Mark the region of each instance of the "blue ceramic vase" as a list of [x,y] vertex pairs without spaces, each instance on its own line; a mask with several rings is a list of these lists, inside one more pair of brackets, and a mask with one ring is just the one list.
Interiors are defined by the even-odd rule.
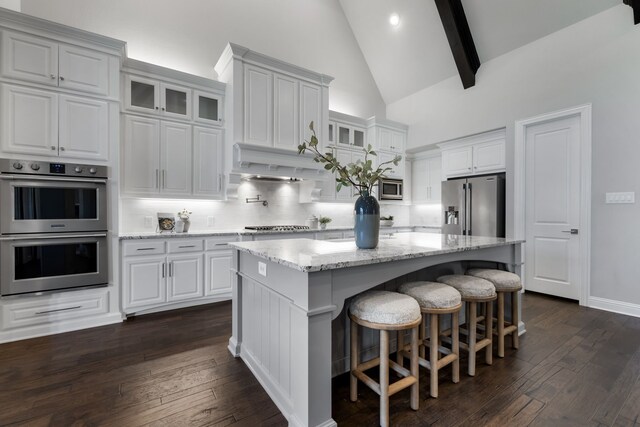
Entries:
[[372,249],[376,247],[379,239],[380,217],[380,207],[378,201],[366,191],[363,191],[355,203],[355,239],[357,247],[363,249]]

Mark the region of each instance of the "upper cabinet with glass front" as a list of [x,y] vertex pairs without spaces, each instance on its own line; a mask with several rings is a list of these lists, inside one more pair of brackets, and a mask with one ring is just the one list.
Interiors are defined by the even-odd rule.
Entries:
[[177,120],[192,121],[219,127],[222,123],[222,104],[225,85],[214,81],[138,61],[127,59],[124,65],[124,107],[126,111]]
[[334,111],[329,111],[330,125],[330,136],[328,140],[330,146],[346,148],[364,148],[367,142],[366,133],[366,122],[364,119],[348,115]]

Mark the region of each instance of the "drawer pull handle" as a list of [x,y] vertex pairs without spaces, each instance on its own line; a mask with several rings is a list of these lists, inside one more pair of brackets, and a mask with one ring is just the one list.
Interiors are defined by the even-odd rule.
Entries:
[[216,243],[215,246],[226,246],[229,244],[227,243]]
[[195,248],[195,245],[182,245],[184,246],[179,246],[179,248]]
[[82,308],[82,306],[72,306],[74,307],[70,307],[58,309],[49,310],[35,313],[37,315],[41,315],[58,312],[73,310]]
[[152,250],[156,249],[152,247],[150,248],[141,248],[135,249],[138,251],[145,251]]

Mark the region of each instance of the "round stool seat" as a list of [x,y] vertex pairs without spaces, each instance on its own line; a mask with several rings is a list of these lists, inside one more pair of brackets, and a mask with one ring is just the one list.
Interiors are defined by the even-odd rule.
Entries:
[[493,283],[497,291],[502,292],[512,292],[522,290],[522,285],[520,277],[513,273],[505,271],[493,269],[481,269],[477,268],[475,269],[470,269],[465,273],[468,275],[484,279]]
[[423,310],[442,310],[453,309],[461,305],[461,294],[454,288],[445,284],[424,281],[406,283],[400,286],[398,290],[400,293],[405,294],[415,299]]
[[408,324],[421,321],[421,313],[419,305],[414,299],[409,296],[394,292],[384,291],[369,291],[355,297],[352,301],[349,308],[351,315],[361,320],[372,323],[392,326]]
[[437,281],[453,287],[461,294],[463,300],[486,300],[495,299],[497,296],[495,286],[490,282],[484,279],[472,276],[462,275],[446,275],[438,278]]

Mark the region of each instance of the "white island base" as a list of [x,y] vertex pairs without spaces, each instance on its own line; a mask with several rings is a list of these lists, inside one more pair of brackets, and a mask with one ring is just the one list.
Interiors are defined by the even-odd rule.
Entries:
[[231,245],[235,250],[232,266],[233,296],[233,327],[229,347],[233,355],[242,358],[292,426],[333,426],[331,386],[332,374],[332,320],[341,313],[346,299],[398,277],[438,265],[459,261],[485,261],[505,264],[510,271],[521,274],[521,241],[496,238],[418,233],[405,233],[380,241],[378,248],[371,250],[358,250],[353,241],[319,241],[304,239],[235,243]]

